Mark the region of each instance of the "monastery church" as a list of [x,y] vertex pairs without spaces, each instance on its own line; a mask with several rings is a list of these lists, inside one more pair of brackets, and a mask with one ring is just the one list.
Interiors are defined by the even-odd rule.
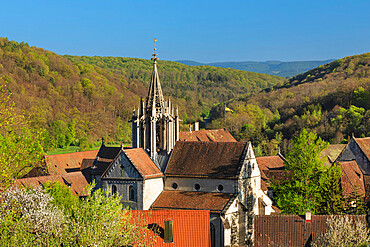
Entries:
[[148,95],[145,101],[141,100],[138,109],[134,109],[132,119],[132,148],[116,147],[106,147],[103,140],[100,149],[91,167],[91,179],[95,180],[98,188],[108,189],[122,196],[121,203],[133,209],[145,210],[150,209],[167,209],[210,210],[211,240],[211,246],[229,246],[234,245],[243,246],[251,242],[253,237],[253,217],[258,214],[269,215],[277,210],[272,204],[272,200],[267,196],[268,192],[263,180],[257,161],[250,143],[237,142],[226,129],[212,130],[196,130],[189,132],[180,132],[178,109],[172,106],[170,100],[165,100],[162,91],[157,68],[157,54],[154,48],[153,61],[153,70]]

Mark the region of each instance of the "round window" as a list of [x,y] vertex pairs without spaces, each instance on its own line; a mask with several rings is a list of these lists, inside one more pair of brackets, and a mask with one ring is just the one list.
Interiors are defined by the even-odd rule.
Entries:
[[194,187],[195,190],[200,190],[200,185],[199,184],[195,184]]
[[178,187],[177,183],[173,183],[172,186],[173,189],[177,189]]
[[219,184],[221,185],[218,185],[217,189],[219,190],[217,191],[221,191],[219,192],[223,191],[224,187],[223,189],[223,185]]

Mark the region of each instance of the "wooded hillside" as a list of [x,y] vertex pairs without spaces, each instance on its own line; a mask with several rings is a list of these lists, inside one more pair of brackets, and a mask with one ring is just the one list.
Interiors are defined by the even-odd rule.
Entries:
[[285,151],[291,138],[299,133],[302,128],[316,131],[323,139],[332,143],[344,142],[353,134],[357,137],[370,136],[370,52],[337,60],[329,64],[324,65],[292,78],[283,85],[277,85],[252,96],[228,101],[227,106],[234,112],[224,111],[224,106],[214,107],[211,111],[213,118],[212,127],[225,126],[240,140],[251,140],[257,148],[257,152],[268,154],[273,154],[277,152],[277,145],[281,144]]
[[[85,148],[104,136],[108,142],[117,141],[131,142],[131,128],[128,122],[131,117],[133,108],[138,105],[140,97],[146,97],[152,66],[152,61],[148,60],[128,58],[108,57],[91,57],[61,56],[41,48],[31,47],[26,43],[19,43],[0,37],[0,84],[6,84],[12,94],[11,98],[15,104],[30,120],[35,128],[44,129],[47,148],[62,147],[70,145],[76,145]],[[237,70],[209,67],[192,67],[173,62],[159,61],[158,65],[159,73],[165,97],[171,96],[173,103],[180,106],[180,116],[183,120],[182,124],[186,126],[190,121],[194,121],[208,114],[210,109],[214,104],[259,91],[265,88],[284,85],[287,81],[280,77]]]

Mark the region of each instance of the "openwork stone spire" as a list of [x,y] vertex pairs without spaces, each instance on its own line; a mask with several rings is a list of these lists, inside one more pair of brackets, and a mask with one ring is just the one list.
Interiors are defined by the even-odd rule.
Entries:
[[156,108],[156,112],[161,113],[164,106],[165,106],[164,99],[161,87],[157,69],[157,59],[156,49],[156,45],[157,39],[154,39],[154,51],[153,58],[150,59],[154,61],[153,64],[153,70],[150,83],[148,95],[146,102],[146,109],[148,110],[153,108],[154,107]]

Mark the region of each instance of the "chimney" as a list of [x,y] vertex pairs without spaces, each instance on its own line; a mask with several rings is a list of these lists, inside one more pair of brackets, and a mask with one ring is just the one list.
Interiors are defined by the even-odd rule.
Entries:
[[307,210],[309,211],[306,211],[305,215],[305,219],[306,223],[310,223],[311,221],[311,211]]
[[194,122],[194,126],[193,130],[195,131],[199,131],[199,122]]

